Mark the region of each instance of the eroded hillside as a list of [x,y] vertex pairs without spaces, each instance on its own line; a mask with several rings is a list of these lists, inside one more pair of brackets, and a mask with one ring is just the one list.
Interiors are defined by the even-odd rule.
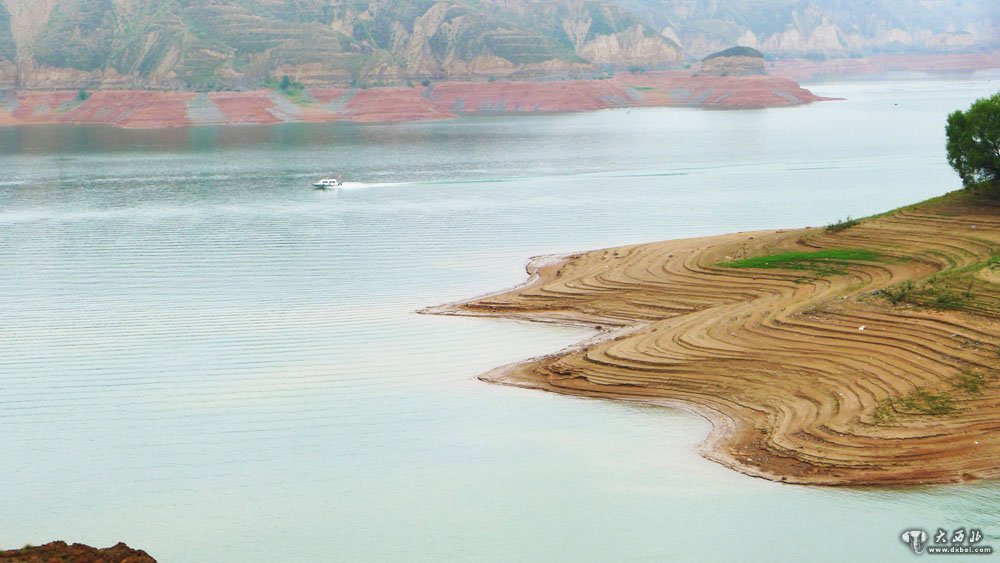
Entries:
[[334,83],[364,86],[397,83],[411,79],[477,76],[484,78],[583,70],[598,65],[660,65],[678,62],[683,56],[680,48],[623,9],[605,2],[500,0],[478,2],[418,0],[407,2],[380,0],[349,2],[325,0],[67,0],[61,1],[3,0],[0,16],[0,77],[8,86],[69,88],[85,85],[127,87],[210,89],[256,87],[275,76],[288,74],[307,84]]
[[613,0],[143,0],[0,0],[0,88],[61,88],[96,87],[211,90],[255,88],[286,74],[308,85],[379,86],[442,78],[524,78],[598,75],[609,67],[669,67],[696,60],[710,53],[741,44],[775,56],[846,57],[876,53],[973,51],[1000,45],[1000,3],[984,0]]
[[869,55],[880,52],[934,52],[969,49],[1000,42],[1000,4],[992,0],[742,0],[723,2],[715,0],[616,0],[678,43],[692,56],[701,56],[736,45],[751,47],[776,55],[839,56]]

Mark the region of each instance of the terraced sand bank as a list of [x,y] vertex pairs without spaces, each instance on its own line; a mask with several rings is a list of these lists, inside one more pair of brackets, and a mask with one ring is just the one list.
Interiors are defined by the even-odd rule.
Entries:
[[[1000,198],[964,192],[894,212],[833,233],[823,228],[748,233],[620,247],[534,262],[528,267],[533,279],[519,288],[431,311],[448,314],[504,316],[595,325],[604,330],[601,336],[553,355],[501,368],[481,376],[482,380],[576,395],[678,404],[702,414],[714,423],[714,431],[701,448],[704,456],[747,474],[791,483],[837,485],[945,483],[1000,477],[1000,331],[1000,286],[993,282],[994,257],[1000,252]],[[763,268],[727,267],[722,264],[749,257],[840,249],[864,249],[878,254],[873,260],[792,261]]]
[[99,90],[81,100],[79,90],[53,91],[0,91],[0,125],[84,124],[134,128],[182,127],[192,125],[274,124],[288,122],[398,122],[448,119],[471,114],[528,114],[544,112],[568,112],[630,107],[690,107],[728,109],[787,107],[825,100],[788,79],[776,76],[696,76],[687,71],[666,71],[641,74],[621,73],[608,79],[525,82],[436,82],[427,86],[350,89],[332,87],[307,89],[293,97],[271,90],[202,93],[157,91]]

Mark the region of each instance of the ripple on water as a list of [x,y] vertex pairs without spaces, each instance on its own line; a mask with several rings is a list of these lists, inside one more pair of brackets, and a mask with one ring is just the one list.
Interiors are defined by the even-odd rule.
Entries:
[[[908,557],[897,535],[906,526],[968,525],[998,530],[994,484],[914,491],[834,491],[784,487],[743,477],[699,458],[692,452],[709,428],[703,419],[673,410],[573,399],[479,384],[474,376],[498,365],[557,350],[591,334],[578,329],[498,321],[420,316],[413,310],[518,284],[527,257],[659,239],[827,222],[889,209],[956,184],[940,154],[940,125],[947,112],[992,89],[986,82],[957,82],[928,99],[917,86],[888,92],[867,84],[849,102],[753,113],[634,110],[629,121],[614,112],[390,126],[300,125],[267,129],[267,134],[205,128],[183,132],[92,132],[50,146],[42,132],[0,130],[0,312],[0,482],[4,483],[3,540],[18,545],[62,538],[109,545],[122,538],[165,561],[336,558],[347,560],[774,560],[776,551],[812,561],[891,560]],[[306,184],[332,169],[360,188],[317,194]],[[884,101],[912,92],[914,109],[886,114]]]

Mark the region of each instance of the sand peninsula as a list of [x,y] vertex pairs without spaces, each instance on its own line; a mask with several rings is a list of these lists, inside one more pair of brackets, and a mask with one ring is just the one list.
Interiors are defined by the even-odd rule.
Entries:
[[1000,267],[1000,194],[964,190],[861,221],[847,221],[828,227],[756,232],[627,246],[532,261],[526,285],[501,293],[426,311],[431,313],[505,317],[591,325],[603,330],[597,337],[556,354],[497,369],[481,376],[485,381],[575,395],[681,406],[707,417],[715,428],[701,448],[702,455],[746,474],[789,483],[820,485],[904,485],[959,482],[1000,477]]

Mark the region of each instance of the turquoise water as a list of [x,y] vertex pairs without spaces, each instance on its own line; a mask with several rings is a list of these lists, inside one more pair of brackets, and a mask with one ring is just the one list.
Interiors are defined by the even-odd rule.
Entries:
[[[797,108],[739,112],[655,109],[395,125],[297,125],[140,131],[58,126],[0,130],[0,547],[64,539],[108,546],[122,539],[163,561],[905,561],[913,557],[898,538],[905,528],[978,527],[1000,548],[1000,486],[994,483],[912,490],[833,490],[778,485],[738,474],[700,458],[694,450],[709,432],[709,423],[685,411],[564,397],[482,384],[474,376],[492,367],[557,350],[592,334],[586,330],[509,321],[422,316],[413,311],[517,284],[527,257],[636,242],[755,229],[818,225],[877,212],[942,193],[959,185],[943,158],[945,114],[997,89],[998,73],[956,79],[823,83],[816,92],[849,99]],[[312,191],[310,180],[340,172],[349,183],[341,192]]]

